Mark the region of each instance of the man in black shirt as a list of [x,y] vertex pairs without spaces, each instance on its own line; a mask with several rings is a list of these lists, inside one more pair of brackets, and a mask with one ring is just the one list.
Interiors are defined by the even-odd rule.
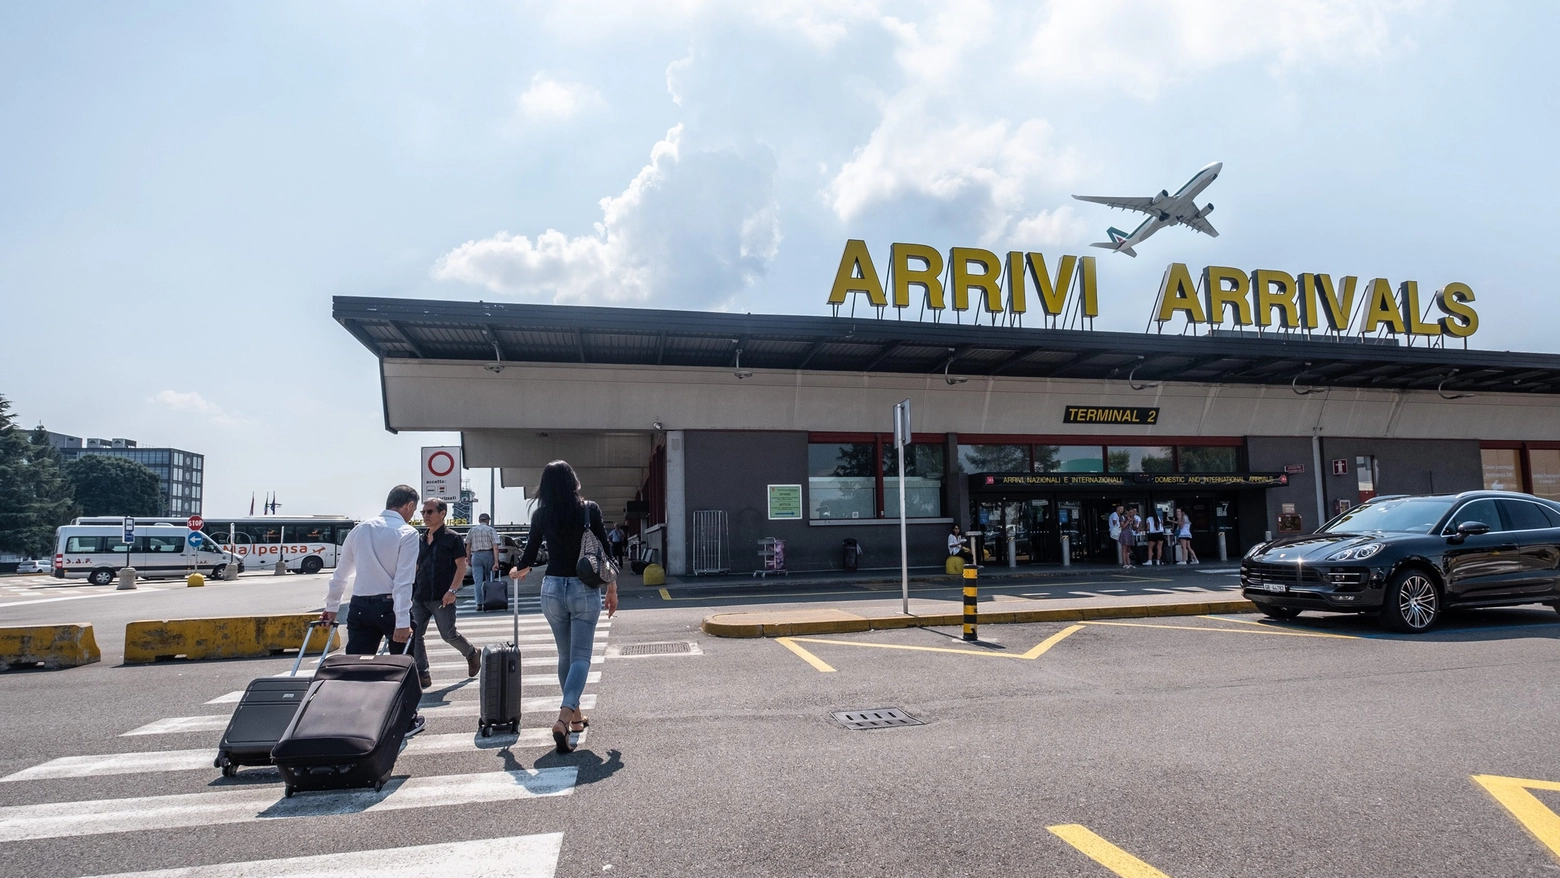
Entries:
[[421,539],[412,598],[413,647],[421,684],[425,690],[432,686],[432,680],[424,638],[429,619],[435,620],[441,638],[466,657],[469,676],[476,676],[480,669],[480,652],[456,631],[456,594],[463,583],[468,564],[464,539],[444,526],[448,505],[440,499],[427,499],[421,512],[428,529]]

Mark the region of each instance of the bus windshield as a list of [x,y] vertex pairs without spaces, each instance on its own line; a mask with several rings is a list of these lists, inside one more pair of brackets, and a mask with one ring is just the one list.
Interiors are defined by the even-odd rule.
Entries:
[[1349,510],[1323,527],[1321,532],[1342,533],[1376,532],[1428,534],[1452,506],[1453,497],[1410,497],[1384,500],[1359,506]]

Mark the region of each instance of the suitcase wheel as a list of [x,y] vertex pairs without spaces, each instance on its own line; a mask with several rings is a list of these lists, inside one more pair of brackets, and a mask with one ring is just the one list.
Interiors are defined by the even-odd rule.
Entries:
[[228,761],[226,756],[220,753],[213,762],[213,766],[217,768],[225,768]]
[[377,793],[381,791],[384,785],[384,780],[378,780],[373,785],[373,790]]
[[490,725],[484,724],[479,724],[479,734],[483,737],[490,737],[492,729]]
[[293,785],[289,784],[285,786],[284,793],[285,797],[290,798],[294,796],[296,789]]
[[236,776],[238,768],[237,766],[230,763],[221,766],[222,776],[230,778]]

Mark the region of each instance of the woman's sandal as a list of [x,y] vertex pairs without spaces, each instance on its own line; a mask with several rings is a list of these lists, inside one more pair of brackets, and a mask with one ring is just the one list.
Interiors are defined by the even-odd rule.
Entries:
[[570,726],[570,730],[571,734],[578,734],[584,732],[590,725],[590,721],[588,717],[581,718],[583,719],[571,721]]
[[561,720],[554,723],[551,730],[552,736],[555,742],[556,752],[560,754],[567,754],[573,752],[574,748],[569,741],[569,737],[568,726]]

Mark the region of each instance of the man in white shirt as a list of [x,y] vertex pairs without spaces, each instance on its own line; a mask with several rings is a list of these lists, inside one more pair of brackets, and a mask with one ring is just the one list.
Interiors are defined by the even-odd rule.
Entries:
[[385,637],[390,641],[388,649],[393,655],[404,652],[412,632],[411,605],[419,548],[419,533],[408,522],[418,504],[418,492],[410,486],[398,485],[388,494],[385,511],[378,517],[360,523],[347,536],[328,588],[322,620],[327,623],[335,622],[347,582],[352,581],[352,593],[347,620],[348,636],[345,653],[374,655]]

